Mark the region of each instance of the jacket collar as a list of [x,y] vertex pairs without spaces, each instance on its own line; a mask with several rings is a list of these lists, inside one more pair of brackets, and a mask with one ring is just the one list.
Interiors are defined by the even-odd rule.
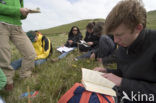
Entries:
[[145,42],[145,30],[143,29],[140,33],[136,40],[128,47],[126,49],[127,54],[131,54],[129,55],[138,53],[141,51],[142,51],[143,45],[144,40]]

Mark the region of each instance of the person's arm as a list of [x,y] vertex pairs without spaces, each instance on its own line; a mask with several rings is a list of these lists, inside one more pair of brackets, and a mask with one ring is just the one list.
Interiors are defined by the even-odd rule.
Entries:
[[156,95],[156,83],[151,83],[147,81],[135,80],[131,79],[123,78],[121,83],[119,87],[121,88],[121,90],[126,92],[127,93],[131,93],[133,91],[135,93],[141,92],[139,93],[141,94],[148,94],[146,95],[152,94]]
[[[123,78],[120,86],[119,87],[124,91],[128,93],[129,92],[133,91],[138,93],[139,92],[144,93],[142,94],[147,94],[145,93],[150,94],[155,94],[156,96],[156,83],[149,82],[147,81],[137,80],[131,79]],[[156,66],[156,55],[153,57],[153,61]],[[150,77],[150,74],[149,75]]]
[[7,80],[5,75],[1,69],[0,70],[0,91],[6,84]]
[[87,31],[84,39],[84,41],[88,42],[87,41],[88,39],[88,34]]
[[94,36],[93,45],[94,46],[100,45],[99,44],[100,37]]
[[42,43],[43,47],[42,47],[44,50],[44,52],[36,57],[35,59],[37,60],[40,59],[46,59],[49,55],[51,47],[50,44],[51,46],[50,41],[50,40],[44,36],[43,39],[43,43],[42,41],[43,45]]
[[112,73],[116,75],[121,77],[122,75],[121,71],[118,69],[114,69],[106,68],[107,73]]

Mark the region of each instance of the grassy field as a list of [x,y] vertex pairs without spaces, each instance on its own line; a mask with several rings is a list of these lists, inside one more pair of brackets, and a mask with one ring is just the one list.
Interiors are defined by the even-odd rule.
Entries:
[[[30,88],[30,91],[33,91],[38,90],[39,92],[38,96],[34,98],[31,98],[31,103],[57,103],[58,99],[75,83],[81,81],[81,68],[83,67],[92,69],[93,68],[99,65],[96,61],[87,60],[75,61],[73,59],[78,56],[82,54],[80,53],[79,53],[77,49],[76,49],[65,58],[57,62],[53,62],[49,60],[45,63],[33,69],[33,76],[29,78],[22,80],[19,79],[19,73],[18,69],[14,78],[14,87],[13,91],[9,92],[3,91],[5,90],[0,91],[1,96],[6,99],[6,103],[28,103],[26,98],[20,98],[20,95],[25,92],[27,92],[27,86],[31,87]],[[41,30],[42,33],[47,35],[51,40],[53,45],[54,50],[54,54],[49,58],[55,58],[57,57],[61,54],[55,50],[57,47],[63,45],[67,39],[67,33],[73,25],[75,25],[79,26],[83,35],[85,34],[85,27],[88,22],[93,21],[105,21],[102,19],[96,19],[94,20],[84,20],[60,26],[57,27],[44,30]],[[149,12],[148,15],[148,20],[147,18],[148,23],[147,26],[152,29],[156,29],[156,13],[155,11],[153,12]],[[11,43],[12,60],[16,60],[16,59],[21,57],[19,53],[15,47]],[[113,68],[116,65],[112,65]]]
[[[20,95],[25,92],[27,91],[27,86],[29,86],[31,90],[32,91],[39,90],[39,95],[36,97],[31,99],[31,102],[34,103],[57,103],[57,101],[60,97],[63,94],[76,82],[80,82],[81,80],[81,68],[83,67],[88,68],[92,68],[98,65],[97,62],[92,61],[88,60],[75,61],[73,60],[75,57],[80,55],[80,54],[77,49],[71,53],[65,58],[55,63],[49,60],[49,61],[44,64],[37,67],[33,70],[33,76],[29,78],[22,80],[19,79],[19,72],[17,69],[16,74],[14,80],[15,81],[14,88],[12,92],[1,91],[0,93],[5,99],[7,103],[27,103],[27,98],[20,98]],[[49,36],[49,37],[53,43],[54,50],[54,54],[49,58],[55,58],[59,56],[61,54],[60,53],[56,51],[56,48],[61,45],[64,44],[67,39],[67,35],[65,34],[59,34],[57,35],[53,35]],[[12,45],[12,60],[16,60],[16,59],[21,57],[19,54],[19,53],[16,48]],[[84,36],[84,31],[82,31],[83,33]]]

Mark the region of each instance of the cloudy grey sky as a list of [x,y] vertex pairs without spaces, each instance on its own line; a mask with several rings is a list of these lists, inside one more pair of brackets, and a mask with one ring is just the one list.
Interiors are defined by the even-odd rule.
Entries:
[[[40,8],[41,12],[40,14],[32,14],[28,15],[27,19],[22,21],[23,23],[23,27],[24,31],[35,30],[48,28],[53,27],[60,25],[65,24],[76,21],[84,19],[104,18],[106,18],[106,17],[110,11],[120,0],[24,0],[24,4],[26,8],[34,9],[38,7]],[[156,0],[143,0],[144,4],[145,7],[147,11],[154,10],[156,10],[156,5],[155,7],[156,1]]]

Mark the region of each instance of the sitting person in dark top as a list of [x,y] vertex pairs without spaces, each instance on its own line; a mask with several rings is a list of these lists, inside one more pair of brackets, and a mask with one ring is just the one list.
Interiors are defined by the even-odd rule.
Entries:
[[96,47],[90,51],[85,54],[82,55],[74,59],[76,60],[86,58],[96,59],[95,58],[97,59],[98,58],[103,58],[111,54],[113,51],[115,47],[115,45],[113,41],[109,36],[105,35],[101,36],[102,34],[104,23],[102,22],[97,22],[94,27],[94,35],[96,35],[98,43]]
[[[73,50],[77,47],[79,42],[80,42],[81,39],[82,41],[82,35],[78,27],[77,26],[73,26],[70,31],[68,35],[68,39],[65,45],[63,46],[74,48]],[[64,58],[67,54],[71,52],[71,51],[67,52],[64,52],[57,58],[60,59]]]
[[[118,44],[119,46],[118,50],[117,51],[117,69],[98,68],[93,69],[101,72],[105,72],[102,76],[115,83],[117,92],[117,96],[120,98],[125,97],[127,98],[120,99],[125,103],[155,103],[156,101],[156,46],[156,31],[152,30],[148,30],[144,28],[146,28],[146,11],[141,1],[135,0],[123,0],[118,3],[112,10],[107,17],[105,22],[104,29],[104,33],[107,34],[113,34],[114,36],[114,42]],[[125,96],[120,96],[123,95]]]
[[96,22],[92,22],[88,23],[88,25],[86,27],[86,31],[87,29],[86,34],[84,40],[86,43],[86,45],[82,44],[79,44],[79,50],[82,52],[86,52],[91,50],[95,48],[96,48],[96,47],[98,44],[98,38],[95,34],[94,36],[94,31],[93,31],[95,23]]

